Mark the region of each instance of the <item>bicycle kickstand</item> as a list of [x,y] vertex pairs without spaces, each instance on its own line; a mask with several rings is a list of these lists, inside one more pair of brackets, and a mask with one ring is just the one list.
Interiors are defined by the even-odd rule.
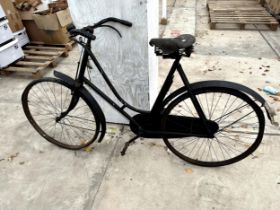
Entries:
[[135,142],[139,137],[140,136],[136,136],[132,138],[132,139],[125,143],[123,150],[121,151],[121,155],[124,156],[127,150],[131,143]]

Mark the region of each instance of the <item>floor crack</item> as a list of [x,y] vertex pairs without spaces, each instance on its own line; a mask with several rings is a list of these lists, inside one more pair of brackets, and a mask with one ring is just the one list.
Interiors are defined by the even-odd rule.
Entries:
[[92,208],[95,202],[97,196],[103,183],[105,176],[112,161],[112,159],[115,153],[117,146],[119,142],[120,138],[122,138],[122,134],[124,129],[124,126],[122,126],[120,133],[120,134],[117,139],[113,149],[110,155],[107,163],[103,173],[102,174],[102,179],[99,184],[97,188],[96,192],[90,202],[85,206],[84,210],[92,210]]

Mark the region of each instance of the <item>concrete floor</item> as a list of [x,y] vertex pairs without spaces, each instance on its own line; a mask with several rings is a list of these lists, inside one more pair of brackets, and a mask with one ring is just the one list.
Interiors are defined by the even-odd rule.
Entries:
[[[190,209],[201,210],[217,209],[222,210],[275,210],[280,208],[280,143],[279,139],[280,131],[272,126],[267,122],[266,134],[261,145],[257,150],[255,154],[238,163],[224,167],[216,168],[205,168],[192,165],[182,161],[167,151],[163,142],[149,139],[140,140],[130,147],[125,157],[119,155],[124,143],[132,136],[126,126],[109,125],[108,132],[102,144],[93,144],[91,150],[75,152],[61,149],[47,142],[38,135],[28,123],[23,113],[20,100],[21,93],[31,78],[13,75],[8,77],[0,76],[0,130],[1,134],[0,143],[1,147],[0,158],[0,210],[136,210],[186,210]],[[273,50],[258,31],[209,30],[207,13],[204,0],[198,0],[195,5],[197,13],[192,16],[180,21],[176,27],[169,25],[163,29],[163,36],[170,36],[184,32],[196,19],[196,34],[197,42],[193,56],[189,59],[184,59],[182,64],[192,81],[219,79],[238,82],[249,86],[258,91],[266,85],[270,85],[280,89],[279,74],[280,61],[275,50],[280,42],[280,29],[276,32],[262,32],[269,35],[273,47]],[[70,54],[69,58],[63,60],[56,69],[73,75],[75,68],[73,63],[77,58],[79,53],[76,47]],[[160,76],[161,82],[167,73],[167,67],[172,63],[167,60],[160,60]],[[277,119],[280,123],[279,111],[280,103],[264,93],[260,92],[274,107],[277,111]],[[177,0],[175,6],[170,10],[177,14],[178,9],[182,9],[187,1]],[[174,22],[177,15],[171,14],[170,22]],[[181,86],[179,82],[174,87]],[[47,75],[52,75],[51,70]],[[193,2],[189,0],[188,5]]]

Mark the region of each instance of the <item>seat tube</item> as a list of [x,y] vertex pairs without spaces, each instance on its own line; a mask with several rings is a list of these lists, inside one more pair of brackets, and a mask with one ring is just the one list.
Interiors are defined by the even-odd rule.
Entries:
[[182,56],[178,56],[174,62],[170,70],[162,87],[154,104],[151,111],[152,114],[156,114],[156,115],[160,113],[162,107],[162,103],[171,86],[173,82],[173,76],[179,64],[181,57]]
[[196,97],[193,93],[192,89],[186,75],[185,74],[181,65],[182,64],[179,64],[177,70],[178,68],[179,75],[180,75],[185,86],[186,86],[190,96],[192,102],[196,110],[198,115],[202,121],[208,133],[209,135],[210,133],[210,131],[207,125],[207,119],[199,103],[197,98]]

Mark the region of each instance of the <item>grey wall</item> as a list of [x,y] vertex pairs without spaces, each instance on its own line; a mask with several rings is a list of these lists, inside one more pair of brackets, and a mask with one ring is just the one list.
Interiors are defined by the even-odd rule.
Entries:
[[[119,28],[123,36],[122,40],[115,32],[105,28],[96,30],[97,40],[92,44],[93,50],[104,69],[119,92],[127,101],[137,107],[145,109],[149,109],[150,105],[154,99],[157,92],[157,61],[152,50],[148,46],[149,38],[158,36],[158,1],[148,0],[97,0],[93,1],[87,0],[83,0],[77,1],[73,0],[69,0],[69,5],[74,24],[79,27],[88,25],[110,16],[128,20],[133,23],[133,27],[129,28],[115,24],[116,27]],[[115,122],[125,122],[120,116],[102,102],[101,104],[105,111],[106,118],[110,121]],[[94,83],[101,87],[108,95],[112,95],[108,88],[102,80],[96,69],[94,69],[91,74]]]

